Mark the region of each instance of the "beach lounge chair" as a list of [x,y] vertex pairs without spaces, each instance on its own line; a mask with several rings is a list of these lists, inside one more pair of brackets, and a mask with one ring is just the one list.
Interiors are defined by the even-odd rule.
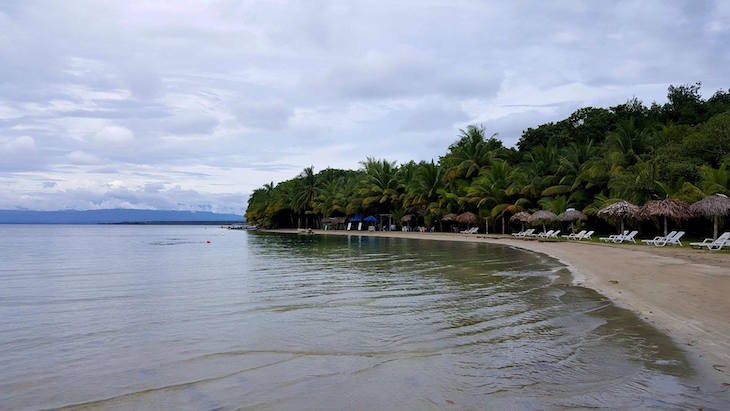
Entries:
[[599,238],[600,240],[605,242],[614,241],[617,237],[621,237],[625,236],[629,234],[629,230],[623,230],[625,231],[621,234],[617,234],[611,235],[608,237],[601,237]]
[[479,228],[478,227],[474,227],[467,230],[460,231],[461,234],[475,234],[478,232]]
[[591,240],[593,235],[594,235],[594,231],[592,230],[590,231],[589,231],[580,238],[576,239],[580,241],[583,240]]
[[561,236],[567,239],[574,240],[582,238],[582,236],[586,234],[586,230],[582,230],[578,233],[572,233],[568,235]]
[[681,231],[680,231],[675,234],[675,236],[671,238],[667,238],[666,241],[659,241],[654,244],[658,246],[662,247],[668,244],[675,245],[683,246],[681,239],[684,236],[685,232]]
[[549,239],[559,239],[558,235],[560,234],[561,230],[556,230],[550,234],[545,236],[544,238]]
[[533,237],[542,238],[547,237],[553,234],[554,230],[550,230],[546,232],[542,232],[536,235],[533,235]]
[[652,240],[642,240],[648,245],[653,245],[658,247],[662,247],[668,244],[672,245],[676,245],[683,246],[682,242],[680,240],[685,233],[684,231],[675,232],[673,231],[665,237],[659,237]]
[[520,238],[524,238],[524,237],[532,235],[534,233],[535,229],[529,229],[518,233],[514,233],[513,236]]
[[613,240],[614,243],[620,243],[629,242],[636,243],[635,238],[635,237],[638,233],[638,231],[634,230],[636,231],[633,231],[627,235],[618,237]]
[[724,246],[730,245],[730,232],[725,232],[716,239],[706,238],[702,242],[698,242],[690,243],[690,246],[695,247],[699,247],[701,248],[706,247],[710,250],[720,250]]
[[653,245],[658,241],[666,240],[668,238],[673,238],[675,234],[676,235],[677,231],[671,231],[670,233],[665,236],[657,236],[652,239],[640,240],[644,243],[648,245]]

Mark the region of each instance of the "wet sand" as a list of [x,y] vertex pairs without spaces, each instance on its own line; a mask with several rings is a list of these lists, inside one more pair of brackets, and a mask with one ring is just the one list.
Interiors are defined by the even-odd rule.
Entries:
[[[497,235],[468,235],[447,233],[322,231],[316,230],[316,234],[337,235],[357,235],[451,241],[460,241],[504,244],[546,254],[559,260],[572,270],[575,284],[591,288],[613,300],[616,305],[632,310],[643,319],[668,335],[684,350],[701,375],[719,383],[719,390],[730,390],[730,255],[726,253],[715,253],[683,247],[667,247],[661,248],[639,245],[610,245],[593,243],[528,241]],[[296,233],[297,230],[270,230],[274,232]]]

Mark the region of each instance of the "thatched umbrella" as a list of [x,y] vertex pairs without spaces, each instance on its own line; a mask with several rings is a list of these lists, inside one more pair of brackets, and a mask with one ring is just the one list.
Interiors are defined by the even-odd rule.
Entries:
[[558,215],[558,219],[563,222],[572,222],[578,220],[584,220],[588,217],[583,213],[573,208],[569,208],[564,212]]
[[623,233],[624,229],[624,223],[626,219],[634,219],[640,216],[640,208],[637,206],[626,201],[619,201],[603,208],[598,211],[598,216],[610,222],[620,222],[620,232]]
[[[579,220],[584,220],[588,217],[583,213],[573,208],[569,208],[562,213],[558,215],[558,219],[562,222],[573,222]],[[574,231],[575,229],[572,223],[569,227]]]
[[414,216],[411,214],[406,214],[401,218],[401,222],[404,223],[408,223],[412,220]]
[[510,221],[519,221],[521,224],[521,231],[524,231],[524,223],[527,222],[530,216],[530,212],[523,211],[515,214],[510,217]]
[[457,217],[457,215],[453,213],[449,213],[445,215],[444,215],[442,219],[442,221],[455,221]]
[[465,212],[463,213],[458,215],[455,219],[457,222],[465,224],[471,224],[476,223],[477,219],[478,219],[477,215],[471,212]]
[[692,216],[688,204],[682,201],[674,200],[666,198],[661,200],[653,200],[646,203],[640,210],[640,216],[644,218],[659,217],[663,217],[664,235],[666,236],[668,232],[668,228],[667,219],[670,218],[676,220],[686,219]]
[[719,218],[720,217],[730,214],[730,199],[723,194],[717,194],[706,197],[690,206],[690,211],[696,215],[700,215],[708,217],[713,217],[714,223],[714,238],[718,238]]
[[541,224],[545,233],[546,229],[545,223],[550,222],[557,220],[557,215],[551,211],[545,210],[541,210],[532,214],[527,220],[531,224]]

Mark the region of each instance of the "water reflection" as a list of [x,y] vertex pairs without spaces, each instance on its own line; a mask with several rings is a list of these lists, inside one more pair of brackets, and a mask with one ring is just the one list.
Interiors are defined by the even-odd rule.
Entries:
[[[110,409],[228,409],[251,408],[298,409],[466,409],[593,407],[626,408],[723,408],[726,395],[701,392],[681,351],[663,335],[590,290],[570,285],[570,275],[552,259],[508,247],[395,239],[252,234],[196,227],[56,227],[40,232],[35,228],[17,228],[0,236],[0,250],[9,258],[0,273],[4,288],[0,289],[0,404],[13,410],[73,406]],[[47,254],[39,259],[35,253],[43,245]]]

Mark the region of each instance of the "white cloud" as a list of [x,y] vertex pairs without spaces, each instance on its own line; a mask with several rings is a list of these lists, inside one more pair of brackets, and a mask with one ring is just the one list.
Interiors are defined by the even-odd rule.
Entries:
[[0,139],[0,153],[5,156],[22,155],[22,154],[36,151],[36,147],[35,140],[29,136],[22,136],[14,138]]
[[134,134],[128,129],[124,127],[118,126],[106,126],[96,133],[95,133],[93,137],[95,141],[104,144],[121,144],[131,142],[134,138]]
[[[617,104],[635,96],[647,102],[664,100],[667,85],[703,81],[705,94],[727,86],[730,8],[725,1],[677,2],[638,0],[585,4],[578,2],[387,1],[255,2],[99,2],[80,0],[57,3],[30,0],[0,4],[0,151],[0,180],[7,184],[1,206],[36,204],[141,205],[152,207],[194,207],[193,203],[230,209],[229,200],[266,182],[290,177],[307,165],[353,167],[367,155],[401,160],[436,158],[456,137],[459,128],[471,122],[482,122],[513,145],[524,128],[564,117],[579,106]],[[59,182],[37,194],[43,181]],[[124,181],[123,187],[109,188],[108,181]]]

